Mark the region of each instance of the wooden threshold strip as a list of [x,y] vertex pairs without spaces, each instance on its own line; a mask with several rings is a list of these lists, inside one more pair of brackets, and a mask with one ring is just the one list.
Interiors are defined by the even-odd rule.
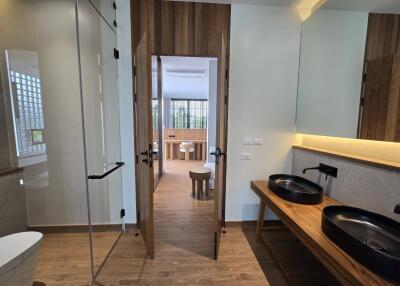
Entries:
[[266,204],[282,221],[293,233],[321,262],[343,285],[357,285],[361,286],[368,285],[395,285],[375,274],[360,264],[332,242],[321,230],[322,211],[326,206],[333,205],[340,205],[341,203],[333,199],[326,196],[321,204],[315,205],[303,205],[292,203],[282,199],[269,190],[266,181],[251,181],[251,189],[258,195],[261,201],[261,205]]
[[378,159],[368,157],[353,155],[351,154],[328,150],[311,147],[296,145],[292,147],[295,149],[312,152],[322,154],[333,157],[340,158],[360,163],[386,169],[392,170],[400,173],[400,163],[389,161]]

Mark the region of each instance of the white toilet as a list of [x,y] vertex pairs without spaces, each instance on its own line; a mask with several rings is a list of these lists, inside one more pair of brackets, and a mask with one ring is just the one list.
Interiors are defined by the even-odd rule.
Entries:
[[0,238],[0,286],[33,286],[36,263],[36,257],[43,236],[44,235],[38,232],[22,232],[5,236]]

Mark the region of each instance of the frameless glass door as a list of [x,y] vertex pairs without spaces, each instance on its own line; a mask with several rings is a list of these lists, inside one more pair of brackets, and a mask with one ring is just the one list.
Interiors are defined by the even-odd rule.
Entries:
[[122,165],[120,151],[120,135],[119,112],[117,82],[116,35],[113,28],[91,1],[78,1],[78,19],[79,45],[82,81],[82,94],[87,170],[89,176],[88,185],[93,267],[95,275],[101,267],[107,256],[118,239],[122,230],[122,188],[121,171]]

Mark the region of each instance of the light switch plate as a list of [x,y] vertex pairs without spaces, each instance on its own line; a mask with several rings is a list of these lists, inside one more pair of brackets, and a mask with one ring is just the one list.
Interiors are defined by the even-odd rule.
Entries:
[[251,153],[241,153],[241,160],[251,160],[252,156]]
[[253,138],[253,145],[263,145],[263,143],[264,143],[262,138]]
[[242,144],[245,145],[252,145],[253,143],[253,142],[252,138],[242,138]]

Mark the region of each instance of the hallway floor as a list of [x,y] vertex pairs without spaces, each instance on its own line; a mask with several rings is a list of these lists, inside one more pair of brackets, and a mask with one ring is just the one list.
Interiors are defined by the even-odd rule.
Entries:
[[241,285],[269,285],[247,241],[244,232],[239,228],[231,228],[222,236],[220,256],[218,261],[213,260],[214,239],[213,228],[213,212],[214,204],[213,200],[196,200],[191,197],[191,181],[188,174],[189,167],[203,166],[204,162],[194,161],[166,161],[165,172],[155,192],[154,201],[155,233],[155,250],[156,256],[154,260],[145,259],[145,253],[142,238],[133,236],[129,231],[122,237],[103,269],[97,280],[99,285]]

